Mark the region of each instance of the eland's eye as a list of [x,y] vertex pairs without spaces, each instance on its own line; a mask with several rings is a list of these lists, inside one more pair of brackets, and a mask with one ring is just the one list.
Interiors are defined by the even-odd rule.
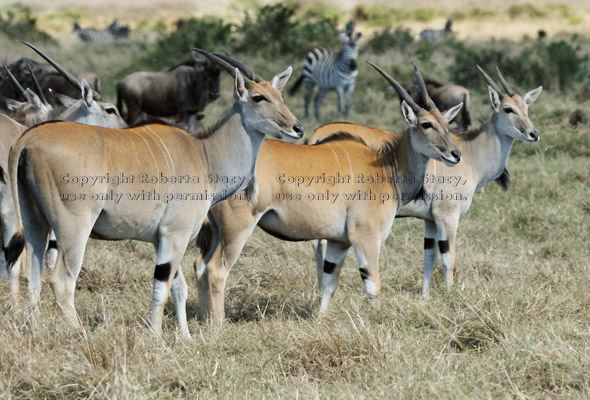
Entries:
[[105,110],[107,114],[117,114],[117,112],[115,108],[108,108]]
[[423,129],[428,129],[433,127],[433,126],[431,122],[424,122],[420,124]]
[[252,97],[255,102],[258,103],[262,101],[268,101],[267,98],[262,95],[255,95]]
[[505,109],[504,107],[504,112],[508,114],[511,113],[515,113],[515,111],[510,107],[506,107]]

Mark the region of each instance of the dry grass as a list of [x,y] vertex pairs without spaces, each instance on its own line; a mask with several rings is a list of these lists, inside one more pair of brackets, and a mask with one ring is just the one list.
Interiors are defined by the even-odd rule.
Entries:
[[[186,342],[177,335],[172,304],[167,307],[163,339],[158,339],[147,329],[154,262],[153,247],[144,243],[90,241],[76,295],[77,309],[86,332],[76,333],[64,324],[45,281],[35,330],[25,304],[10,306],[6,282],[0,285],[0,398],[15,399],[45,398],[150,399],[205,398],[531,398],[582,399],[590,397],[590,292],[588,288],[590,249],[590,161],[586,155],[590,130],[587,120],[572,128],[568,121],[575,108],[587,112],[589,103],[575,101],[575,90],[566,97],[544,92],[529,114],[541,132],[541,142],[532,147],[516,143],[509,165],[514,181],[508,193],[493,184],[477,196],[459,228],[457,285],[451,293],[446,293],[440,270],[436,272],[430,301],[420,298],[422,255],[422,222],[414,219],[397,219],[381,254],[382,308],[374,311],[367,304],[354,257],[348,257],[328,316],[319,322],[313,317],[320,303],[311,243],[285,243],[256,230],[228,279],[226,302],[228,322],[220,329],[207,326],[197,320],[198,303],[192,267],[195,250],[191,246],[182,264],[190,286],[188,307],[189,327],[195,340]],[[385,128],[402,128],[397,102],[362,63],[360,73],[364,80],[355,93],[351,121]],[[106,75],[107,95],[117,73],[141,46],[133,40],[113,47],[73,45],[55,50],[55,57],[70,67],[80,65]],[[223,77],[223,97],[207,109],[207,123],[222,115],[231,100],[230,79]],[[300,60],[274,60],[269,68],[262,59],[245,58],[257,70],[278,71],[290,63],[299,67]],[[489,108],[484,92],[474,92],[474,118],[487,117]],[[338,119],[332,95],[326,99],[322,110],[327,121]],[[370,58],[388,70],[395,62],[395,52]],[[297,115],[302,114],[302,93],[286,99]],[[24,52],[19,44],[1,44],[14,57]],[[318,125],[313,121],[305,121],[308,133]],[[100,52],[101,57],[89,57],[89,50]]]

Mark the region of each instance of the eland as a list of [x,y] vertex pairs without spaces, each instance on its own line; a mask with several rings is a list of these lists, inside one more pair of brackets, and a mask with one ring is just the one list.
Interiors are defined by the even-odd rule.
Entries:
[[[456,236],[460,217],[466,213],[470,207],[475,193],[488,183],[497,180],[506,189],[509,177],[506,165],[515,139],[530,144],[539,141],[539,133],[529,118],[528,109],[542,93],[542,85],[528,92],[522,97],[511,88],[497,67],[497,74],[504,90],[500,89],[484,70],[477,66],[488,86],[491,114],[488,120],[478,128],[454,134],[454,138],[463,155],[461,164],[452,168],[436,160],[431,161],[424,177],[422,196],[400,207],[397,213],[397,217],[416,217],[424,220],[424,273],[422,291],[423,297],[428,297],[433,272],[439,252],[447,288],[453,285],[453,274],[456,258]],[[377,152],[393,137],[390,133],[377,134],[367,131],[359,131],[354,133],[358,140],[362,140]],[[321,142],[342,128],[337,125],[326,125],[317,129],[310,138],[309,144]],[[324,260],[322,252],[318,250],[316,254],[320,263]]]
[[[196,242],[202,253],[194,264],[197,273],[201,313],[214,323],[220,323],[224,317],[224,289],[227,276],[256,225],[275,237],[292,241],[328,239],[327,254],[323,264],[317,266],[322,294],[320,314],[324,313],[337,286],[339,270],[349,249],[354,248],[365,291],[372,305],[378,306],[380,293],[379,260],[380,246],[388,235],[399,207],[415,198],[419,193],[430,157],[451,166],[458,164],[462,157],[449,134],[449,123],[461,109],[462,104],[457,105],[444,113],[440,112],[429,97],[423,84],[421,94],[428,107],[424,109],[417,105],[397,81],[375,65],[371,63],[403,98],[401,112],[408,129],[403,133],[388,132],[389,139],[378,152],[372,151],[358,136],[379,134],[382,130],[354,124],[334,124],[338,128],[314,147],[271,141],[264,141],[256,166],[255,178],[243,195],[220,203],[209,213],[211,226],[199,234]],[[418,67],[414,65],[416,76],[423,83]]]
[[55,232],[57,247],[57,261],[50,282],[56,300],[67,320],[75,327],[81,327],[74,305],[76,281],[81,268],[86,244],[89,237],[107,240],[135,239],[152,243],[156,248],[156,262],[153,284],[151,327],[159,336],[162,331],[163,308],[170,291],[174,300],[180,332],[189,338],[185,307],[187,287],[179,264],[189,241],[197,235],[209,209],[224,199],[245,188],[254,173],[255,162],[265,135],[296,140],[304,136],[303,127],[284,103],[281,93],[292,72],[291,66],[268,82],[239,62],[231,63],[201,49],[194,49],[227,70],[234,78],[234,104],[226,116],[213,127],[191,135],[177,128],[160,124],[147,124],[122,130],[90,126],[66,122],[50,122],[31,128],[18,139],[11,150],[9,164],[12,189],[18,216],[22,223],[25,245],[31,276],[29,292],[33,306],[38,305],[40,290],[40,272],[50,229]]

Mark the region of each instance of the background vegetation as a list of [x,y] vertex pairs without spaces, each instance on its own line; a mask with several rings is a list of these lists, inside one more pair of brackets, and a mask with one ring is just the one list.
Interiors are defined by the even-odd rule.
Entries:
[[[194,284],[189,288],[189,327],[195,339],[188,343],[177,336],[172,304],[168,307],[163,340],[154,337],[146,327],[155,257],[150,245],[136,242],[113,243],[90,240],[76,295],[77,308],[86,331],[80,335],[64,325],[49,288],[44,281],[39,324],[32,333],[24,306],[10,307],[6,282],[0,286],[0,398],[163,398],[196,397],[277,398],[589,398],[590,296],[588,285],[590,250],[590,123],[590,38],[582,35],[539,35],[543,21],[561,20],[565,26],[577,26],[582,15],[572,7],[548,4],[519,4],[500,10],[474,8],[444,12],[429,8],[401,9],[361,6],[348,13],[325,6],[301,7],[292,3],[285,5],[251,6],[237,22],[219,17],[182,18],[172,25],[151,21],[140,22],[129,40],[112,43],[81,44],[70,36],[48,38],[29,9],[13,6],[23,18],[4,8],[0,10],[0,47],[10,60],[33,54],[19,43],[24,33],[70,69],[94,71],[103,78],[104,94],[114,101],[114,85],[122,76],[139,69],[162,69],[189,56],[189,47],[228,51],[267,78],[292,64],[298,77],[306,52],[315,46],[338,47],[337,33],[352,16],[364,34],[360,55],[359,76],[349,121],[392,130],[402,129],[398,100],[365,61],[372,60],[403,82],[410,79],[412,59],[417,61],[426,77],[467,86],[473,94],[473,120],[486,120],[490,113],[486,86],[474,67],[477,63],[492,73],[497,64],[519,94],[543,84],[544,92],[530,110],[530,117],[542,134],[540,142],[530,147],[516,142],[509,164],[514,181],[507,192],[492,184],[475,198],[470,212],[462,218],[458,236],[457,286],[446,294],[440,270],[436,273],[430,301],[420,299],[423,233],[421,220],[398,219],[381,255],[382,309],[374,310],[367,305],[353,255],[348,258],[329,315],[319,322],[314,317],[319,301],[311,243],[286,243],[256,231],[229,277],[226,306],[228,321],[222,329],[208,327],[197,320],[198,301]],[[531,25],[530,35],[519,40],[461,40],[454,38],[435,44],[418,42],[416,33],[404,24],[443,21],[451,16],[457,23],[495,18],[503,20],[502,30],[523,20]],[[206,109],[206,123],[213,123],[232,104],[231,80],[224,75],[222,97]],[[339,120],[333,94],[323,102],[324,122]],[[303,115],[302,92],[284,98],[298,117]],[[194,282],[192,263],[196,251],[191,246],[183,262],[188,281]],[[84,15],[71,9],[64,15],[54,15],[52,21]],[[308,134],[319,124],[312,120],[304,120]]]

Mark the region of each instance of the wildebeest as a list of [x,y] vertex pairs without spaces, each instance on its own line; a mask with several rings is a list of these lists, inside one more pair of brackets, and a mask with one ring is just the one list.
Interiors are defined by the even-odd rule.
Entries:
[[129,34],[129,27],[119,25],[116,19],[106,29],[86,28],[82,28],[76,20],[73,24],[73,31],[77,33],[78,37],[85,42],[108,42],[127,37]]
[[[459,103],[463,103],[463,107],[460,113],[454,118],[453,122],[457,125],[456,129],[460,131],[465,130],[471,125],[471,119],[469,111],[471,106],[471,99],[469,90],[462,86],[458,85],[443,85],[442,83],[429,79],[425,79],[425,82],[428,94],[440,110],[447,110]],[[402,86],[407,91],[417,104],[423,107],[427,106],[422,101],[417,84],[414,80],[412,83],[403,83]],[[403,99],[400,96],[400,103]]]
[[[56,107],[60,103],[50,94],[49,89],[54,91],[74,98],[78,98],[80,94],[80,90],[74,87],[58,72],[51,65],[26,58],[21,58],[8,66],[15,77],[23,87],[33,87],[34,84],[32,74],[36,76],[38,80],[44,96],[52,106]],[[23,97],[19,90],[16,89],[10,79],[6,75],[0,82],[0,96],[21,101],[26,101],[27,99]],[[83,72],[73,75],[78,82],[84,79],[89,83],[94,92],[99,92],[101,88],[101,80],[96,74],[87,72]],[[31,67],[30,71],[27,66]]]
[[198,115],[204,111],[206,105],[219,97],[220,77],[220,67],[209,60],[204,61],[197,61],[195,66],[190,66],[185,62],[178,64],[166,71],[158,72],[141,71],[133,73],[124,78],[116,84],[117,98],[117,107],[122,113],[124,104],[127,109],[125,116],[127,123],[131,125],[137,122],[142,112],[150,116],[163,117],[169,117],[176,116],[177,123],[185,124],[187,132],[193,130]]

